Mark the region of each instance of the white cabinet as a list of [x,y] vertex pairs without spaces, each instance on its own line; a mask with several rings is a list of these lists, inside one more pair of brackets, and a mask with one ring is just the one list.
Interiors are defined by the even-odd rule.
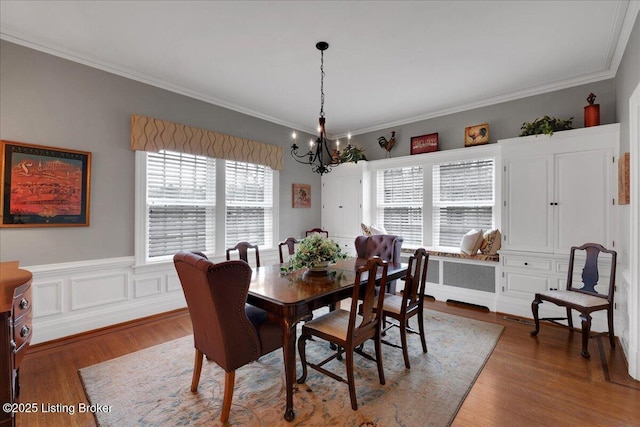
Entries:
[[612,247],[615,191],[615,151],[618,139],[618,124],[555,133],[552,137],[535,136],[499,141],[503,148],[504,179],[503,184],[503,250],[564,254],[568,255],[571,246],[589,242],[599,243],[606,247]]
[[542,135],[501,140],[503,172],[502,247],[500,251],[502,267],[501,299],[497,310],[531,317],[530,305],[535,293],[555,289],[564,289],[570,248],[589,242],[599,243],[608,248],[615,248],[615,225],[616,165],[619,136],[619,124],[614,124],[554,133],[551,137]]
[[357,163],[348,163],[340,165],[322,177],[322,209],[321,214],[322,228],[328,231],[330,237],[348,241],[353,245],[353,241],[357,235],[361,234],[361,223],[363,219],[363,184],[366,162],[361,161]]

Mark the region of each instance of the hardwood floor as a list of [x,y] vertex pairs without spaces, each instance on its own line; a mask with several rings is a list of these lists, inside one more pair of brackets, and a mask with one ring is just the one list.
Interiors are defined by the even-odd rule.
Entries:
[[[580,333],[569,334],[567,330],[553,325],[543,324],[537,338],[530,337],[531,326],[528,321],[508,318],[500,314],[465,308],[441,302],[427,301],[427,308],[503,325],[505,330],[490,358],[459,411],[452,426],[636,426],[640,424],[640,383],[628,377],[621,347],[611,349],[607,339],[595,338],[590,340],[591,361],[580,357]],[[77,413],[78,403],[87,403],[82,384],[77,373],[78,369],[190,334],[191,325],[187,312],[182,310],[59,341],[33,346],[25,358],[21,367],[21,403],[37,402],[39,411],[35,414],[17,414],[17,426],[87,426],[96,425],[91,413]],[[61,412],[42,413],[42,403],[45,409],[65,409],[64,405],[75,407],[75,413]]]

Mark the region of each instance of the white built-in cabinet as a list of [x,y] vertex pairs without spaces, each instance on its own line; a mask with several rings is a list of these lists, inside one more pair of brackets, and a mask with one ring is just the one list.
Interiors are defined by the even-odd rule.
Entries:
[[[535,293],[564,287],[570,248],[589,242],[599,243],[608,248],[615,248],[615,223],[616,167],[619,136],[619,124],[601,126],[558,132],[550,136],[527,136],[498,141],[501,147],[503,171],[502,248],[500,252],[502,267],[501,301],[504,305],[497,310],[531,316],[529,307]],[[510,298],[523,301],[520,312],[514,312]]]
[[356,163],[346,163],[333,168],[331,172],[322,176],[322,207],[321,214],[322,228],[328,231],[331,238],[339,243],[349,254],[355,254],[354,241],[356,236],[361,234],[361,223],[363,219],[363,181],[365,177],[366,161],[360,161]]

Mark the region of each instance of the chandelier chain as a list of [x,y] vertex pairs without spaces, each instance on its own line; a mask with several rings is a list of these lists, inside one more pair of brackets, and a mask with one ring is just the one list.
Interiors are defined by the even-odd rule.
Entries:
[[324,69],[324,61],[323,57],[324,51],[321,50],[321,68],[320,66],[321,74],[321,102],[320,117],[325,117],[324,108],[323,110],[325,97],[324,92],[324,78],[325,74]]

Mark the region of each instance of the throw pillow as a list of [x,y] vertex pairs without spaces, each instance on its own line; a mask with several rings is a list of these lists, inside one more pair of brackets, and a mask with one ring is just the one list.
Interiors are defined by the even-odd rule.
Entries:
[[485,234],[484,232],[483,242],[480,250],[482,254],[491,255],[496,255],[501,246],[501,234],[498,229],[488,230]]
[[471,255],[475,255],[479,249],[482,244],[483,238],[483,231],[481,230],[472,229],[463,236],[460,247],[461,252]]
[[371,236],[372,234],[370,227],[363,223],[361,223],[361,227],[363,234],[363,235],[367,236]]
[[373,235],[377,235],[388,234],[386,230],[383,226],[373,225],[370,226],[372,236]]

